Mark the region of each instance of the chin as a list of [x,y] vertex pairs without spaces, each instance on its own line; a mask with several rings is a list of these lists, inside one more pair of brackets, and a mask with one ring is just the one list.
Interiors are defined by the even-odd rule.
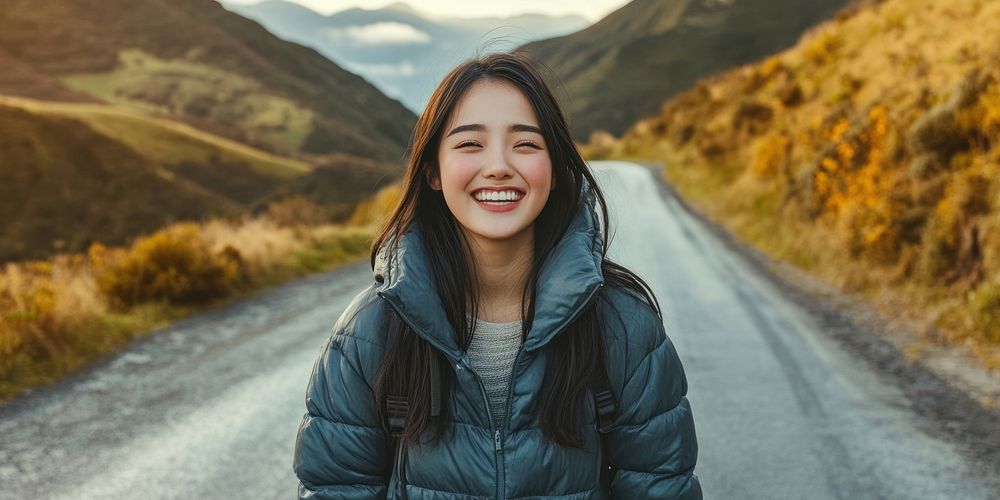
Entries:
[[474,229],[470,231],[475,236],[481,238],[497,241],[501,241],[515,238],[522,235],[525,231],[530,230],[530,227],[526,228],[503,230],[499,230],[495,227],[483,230],[478,230]]

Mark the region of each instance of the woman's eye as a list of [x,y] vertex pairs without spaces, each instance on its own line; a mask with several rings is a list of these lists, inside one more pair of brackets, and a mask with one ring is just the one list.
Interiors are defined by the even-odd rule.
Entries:
[[465,146],[469,145],[478,146],[478,143],[477,143],[473,141],[464,141],[455,146],[456,149],[465,147]]
[[530,146],[536,149],[542,149],[539,145],[534,142],[530,141],[525,141],[515,145],[515,147],[524,146]]

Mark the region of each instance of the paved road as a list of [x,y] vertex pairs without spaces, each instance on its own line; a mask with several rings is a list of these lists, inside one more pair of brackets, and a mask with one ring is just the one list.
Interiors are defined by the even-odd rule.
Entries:
[[[617,228],[611,255],[648,279],[662,304],[667,328],[685,363],[701,449],[698,470],[708,499],[994,498],[982,475],[983,466],[964,459],[955,446],[923,433],[925,424],[896,385],[851,356],[821,331],[819,322],[786,298],[659,188],[650,170],[635,164],[594,164],[613,209],[613,223]],[[328,331],[353,294],[368,282],[370,272],[363,261],[332,272],[303,279],[175,324],[76,376],[0,407],[0,499],[211,498],[273,499],[294,497],[296,482],[290,468],[295,432],[304,407],[304,390],[310,368]]]

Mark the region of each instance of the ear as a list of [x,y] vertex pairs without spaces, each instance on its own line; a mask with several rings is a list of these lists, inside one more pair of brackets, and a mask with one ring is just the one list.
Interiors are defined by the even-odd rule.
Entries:
[[440,179],[438,175],[432,172],[428,171],[427,175],[426,175],[428,183],[432,189],[440,191],[441,189]]

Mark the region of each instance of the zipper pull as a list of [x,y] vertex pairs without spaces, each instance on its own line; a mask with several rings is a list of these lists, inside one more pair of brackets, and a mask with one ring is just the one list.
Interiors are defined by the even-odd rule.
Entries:
[[495,448],[496,452],[501,453],[502,453],[501,436],[500,431],[496,429],[495,434]]

